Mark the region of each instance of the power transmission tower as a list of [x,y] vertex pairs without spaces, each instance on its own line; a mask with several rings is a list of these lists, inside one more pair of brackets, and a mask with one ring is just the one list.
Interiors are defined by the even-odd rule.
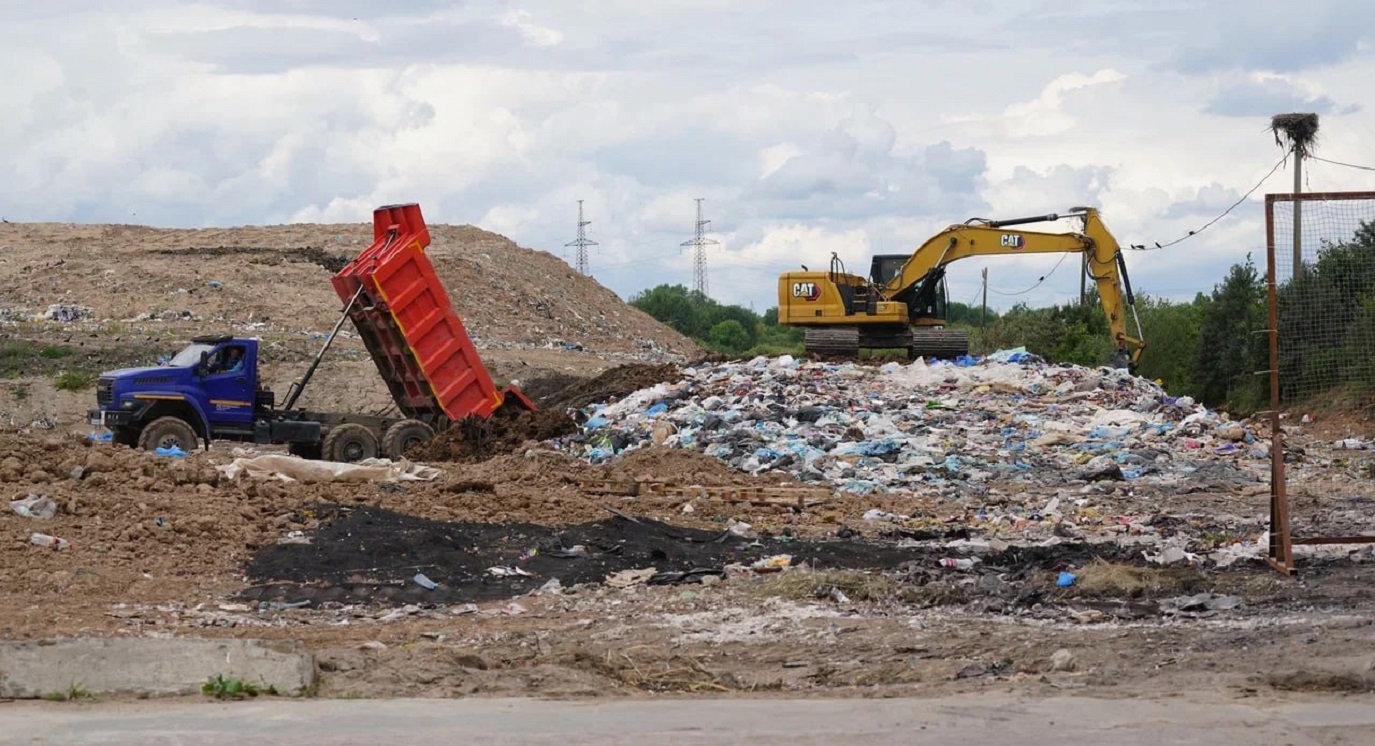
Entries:
[[706,296],[708,292],[706,254],[706,246],[720,243],[705,236],[706,230],[710,222],[702,218],[702,203],[705,198],[696,198],[696,216],[695,237],[691,240],[683,242],[680,246],[694,246],[694,290]]
[[585,227],[591,222],[584,219],[583,206],[583,200],[578,200],[578,212],[577,235],[576,240],[566,243],[565,247],[576,247],[576,268],[578,272],[585,275],[589,274],[587,247],[599,245],[586,237]]

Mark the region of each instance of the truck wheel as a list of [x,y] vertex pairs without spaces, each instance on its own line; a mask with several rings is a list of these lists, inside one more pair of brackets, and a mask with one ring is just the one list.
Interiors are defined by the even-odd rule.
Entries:
[[376,457],[378,453],[378,442],[372,431],[361,424],[351,423],[332,428],[322,443],[322,452],[330,461],[352,463]]
[[144,428],[138,442],[139,449],[151,451],[161,448],[169,448],[175,446],[188,453],[197,449],[198,441],[196,431],[189,423],[177,416],[165,416],[155,420]]
[[429,442],[434,436],[434,430],[430,425],[418,420],[402,420],[389,427],[385,433],[382,442],[382,451],[389,458],[393,460],[400,460],[408,451],[417,446]]

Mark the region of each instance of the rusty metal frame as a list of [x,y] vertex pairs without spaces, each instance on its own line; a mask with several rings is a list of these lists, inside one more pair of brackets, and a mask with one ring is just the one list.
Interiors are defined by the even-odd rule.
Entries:
[[1291,532],[1284,454],[1284,440],[1280,417],[1282,402],[1280,389],[1278,328],[1279,324],[1276,261],[1276,239],[1274,227],[1274,203],[1279,202],[1299,202],[1353,200],[1375,200],[1375,191],[1359,192],[1267,193],[1265,202],[1267,267],[1268,324],[1271,402],[1271,475],[1269,547],[1267,561],[1271,567],[1288,576],[1294,571],[1293,545],[1375,544],[1375,536],[1316,536],[1294,537]]

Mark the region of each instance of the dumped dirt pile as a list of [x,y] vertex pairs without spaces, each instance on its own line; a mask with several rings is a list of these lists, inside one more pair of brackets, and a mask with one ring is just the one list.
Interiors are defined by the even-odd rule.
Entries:
[[[332,272],[372,242],[371,223],[353,224],[303,224],[186,230],[138,226],[13,223],[0,225],[0,243],[6,247],[7,260],[0,269],[0,308],[24,308],[39,314],[51,304],[71,304],[91,309],[95,319],[127,320],[144,316],[182,319],[196,331],[223,331],[225,322],[262,323],[269,329],[292,331],[328,331],[341,305],[329,282]],[[624,302],[610,291],[549,253],[523,248],[504,237],[470,226],[432,225],[430,256],[469,332],[484,346],[580,347],[593,352],[667,352],[690,356],[698,352],[694,343]]]
[[576,431],[576,424],[567,414],[558,410],[538,410],[534,412],[524,411],[513,414],[500,414],[487,419],[469,418],[456,423],[427,443],[417,447],[413,455],[414,460],[428,462],[454,462],[475,463],[519,449],[527,442],[556,438]]
[[[43,495],[58,504],[56,517],[45,519],[16,515],[6,503],[0,523],[0,581],[13,603],[70,593],[83,604],[152,602],[185,597],[191,587],[203,591],[234,584],[235,565],[246,558],[250,550],[272,540],[288,523],[293,501],[281,484],[227,485],[204,454],[176,460],[120,447],[89,446],[76,439],[30,439],[0,436],[0,479],[9,487],[8,500]],[[58,552],[30,543],[32,533],[58,536],[70,544]],[[306,528],[308,519],[300,516],[296,527]]]
[[677,377],[680,369],[673,365],[626,364],[610,369],[590,380],[576,381],[556,392],[545,387],[540,398],[536,399],[537,411],[498,415],[486,420],[472,418],[456,423],[429,443],[418,448],[412,456],[418,461],[475,463],[519,449],[530,441],[548,440],[575,433],[579,429],[567,410],[620,399],[634,392]]
[[543,406],[562,409],[586,407],[590,405],[613,402],[639,390],[651,387],[659,383],[676,381],[680,372],[679,367],[668,364],[655,365],[637,364],[627,364],[611,369],[592,379],[574,384],[555,394],[547,396]]

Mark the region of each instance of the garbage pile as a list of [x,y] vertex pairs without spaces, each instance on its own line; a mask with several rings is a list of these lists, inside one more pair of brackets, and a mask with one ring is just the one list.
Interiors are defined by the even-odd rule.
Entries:
[[684,368],[679,379],[643,389],[608,405],[581,410],[582,433],[560,440],[559,446],[596,464],[650,444],[697,449],[747,473],[785,472],[801,480],[859,494],[913,491],[939,485],[977,486],[993,482],[1027,482],[1045,486],[1077,482],[1176,483],[1193,480],[1252,482],[1268,455],[1268,444],[1246,426],[1121,370],[1049,364],[1017,350],[983,358],[876,365],[805,362],[786,356]]

